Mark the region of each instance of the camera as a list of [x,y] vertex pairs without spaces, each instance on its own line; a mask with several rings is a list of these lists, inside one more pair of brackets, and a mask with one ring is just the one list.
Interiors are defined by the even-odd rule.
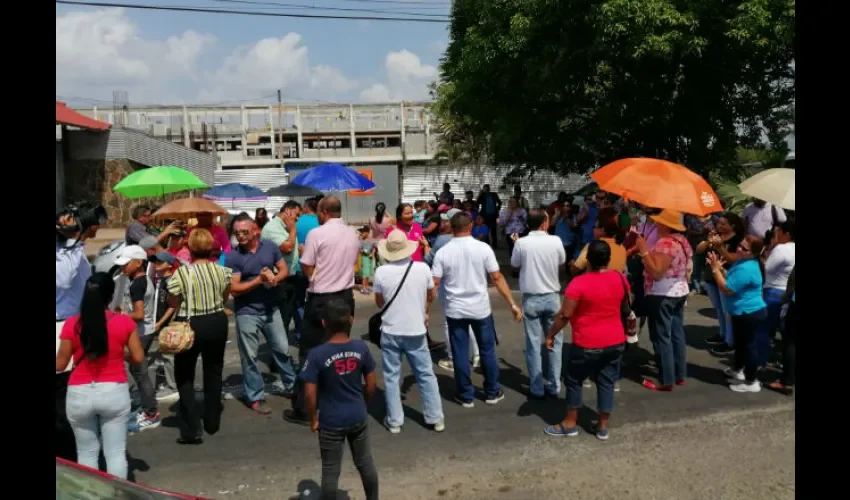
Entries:
[[[104,207],[87,202],[71,203],[56,214],[55,222],[57,234],[67,239],[78,232],[84,232],[92,226],[101,225],[105,224],[107,220],[107,213]],[[66,216],[72,218],[75,224],[65,225],[60,224],[60,219]]]

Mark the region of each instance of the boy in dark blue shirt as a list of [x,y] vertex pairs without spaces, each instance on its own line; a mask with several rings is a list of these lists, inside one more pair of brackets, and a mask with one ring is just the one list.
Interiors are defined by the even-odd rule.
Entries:
[[353,318],[350,307],[343,299],[332,299],[326,305],[323,324],[331,335],[326,343],[311,350],[300,375],[304,385],[305,405],[310,418],[312,432],[318,432],[322,464],[322,499],[336,499],[345,441],[349,442],[355,464],[361,477],[367,500],[378,500],[378,476],[371,453],[368,435],[366,402],[374,395],[376,388],[375,360],[371,355],[365,342],[349,338]]

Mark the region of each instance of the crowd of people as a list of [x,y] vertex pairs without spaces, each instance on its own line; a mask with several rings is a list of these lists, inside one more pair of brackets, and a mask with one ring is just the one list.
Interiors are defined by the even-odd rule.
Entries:
[[[332,196],[288,202],[272,217],[263,209],[235,216],[226,228],[214,224],[212,214],[199,214],[192,228],[172,221],[159,233],[150,230],[150,208],[138,206],[126,235],[127,244],[117,261],[124,278],[92,273],[80,249],[98,226],[59,231],[75,224],[68,214],[57,220],[57,388],[63,379],[68,391],[57,405],[57,433],[64,418],[69,423],[77,461],[94,468],[102,448],[110,474],[126,478],[126,435],[154,428],[161,422],[156,399],[178,398],[179,444],[198,445],[220,429],[222,380],[229,314],[234,315],[246,406],[261,416],[270,414],[258,359],[261,334],[272,354],[278,394],[293,400],[283,419],[318,432],[323,465],[322,492],[336,492],[344,443],[348,440],[368,498],[378,498],[378,477],[369,446],[366,401],[375,394],[377,363],[365,342],[349,337],[355,313],[354,289],[373,297],[380,312],[369,319],[369,338],[379,346],[387,415],[382,425],[393,435],[405,426],[400,386],[402,359],[407,358],[420,391],[425,423],[438,433],[447,428],[430,351],[444,350],[438,366],[454,373],[454,401],[463,408],[473,408],[477,398],[471,375],[476,367],[483,373],[483,402],[494,406],[506,397],[499,383],[498,338],[488,290],[495,288],[523,329],[529,400],[560,398],[562,380],[566,388],[567,413],[562,421],[543,429],[550,436],[576,436],[583,389],[596,386],[599,417],[594,434],[603,441],[609,437],[608,423],[620,382],[622,357],[647,324],[658,376],[641,381],[648,390],[671,392],[688,378],[684,312],[690,294],[707,293],[718,316],[718,334],[706,339],[717,355],[733,357],[726,374],[734,392],[758,392],[762,387],[759,378],[773,358],[774,337],[781,330],[781,378],[768,386],[787,395],[793,392],[795,364],[795,223],[793,215],[756,199],[740,217],[731,212],[701,217],[641,206],[600,191],[579,205],[565,192],[547,206],[531,207],[518,185],[506,205],[488,185],[457,200],[447,183],[434,200],[399,204],[391,216],[380,202],[368,224],[354,230],[342,220],[340,200]],[[195,334],[192,346],[172,356],[150,351],[163,327],[186,322]],[[508,249],[511,273],[518,278],[521,301],[515,301],[494,251],[503,243]],[[443,343],[430,338],[432,303],[442,310]],[[197,358],[203,357],[203,405],[194,400]],[[149,365],[163,370],[167,394],[159,393]],[[564,328],[571,325],[571,342],[564,352]],[[290,356],[291,346],[298,346],[297,359]]]

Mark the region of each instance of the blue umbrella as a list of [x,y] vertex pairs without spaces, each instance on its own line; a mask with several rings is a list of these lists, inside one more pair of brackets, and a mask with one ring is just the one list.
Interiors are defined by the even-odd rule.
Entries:
[[237,183],[230,183],[215,186],[209,189],[203,196],[204,198],[221,201],[223,200],[236,201],[252,200],[253,201],[263,201],[268,199],[267,195],[260,189],[249,185]]
[[358,190],[367,191],[375,187],[375,183],[364,176],[349,168],[337,163],[325,163],[311,168],[301,173],[289,182],[295,184],[299,184],[305,186],[309,186],[324,192],[331,191],[339,191]]

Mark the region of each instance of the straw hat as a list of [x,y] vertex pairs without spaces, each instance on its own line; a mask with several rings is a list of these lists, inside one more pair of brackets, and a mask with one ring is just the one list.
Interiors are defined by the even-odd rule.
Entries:
[[399,261],[410,257],[418,248],[418,242],[409,241],[406,234],[402,230],[394,229],[389,234],[387,238],[378,242],[377,247],[379,255],[389,262]]
[[655,223],[663,225],[677,231],[685,231],[686,229],[683,223],[683,216],[681,212],[669,209],[665,209],[659,214],[650,216],[650,219],[654,221]]

